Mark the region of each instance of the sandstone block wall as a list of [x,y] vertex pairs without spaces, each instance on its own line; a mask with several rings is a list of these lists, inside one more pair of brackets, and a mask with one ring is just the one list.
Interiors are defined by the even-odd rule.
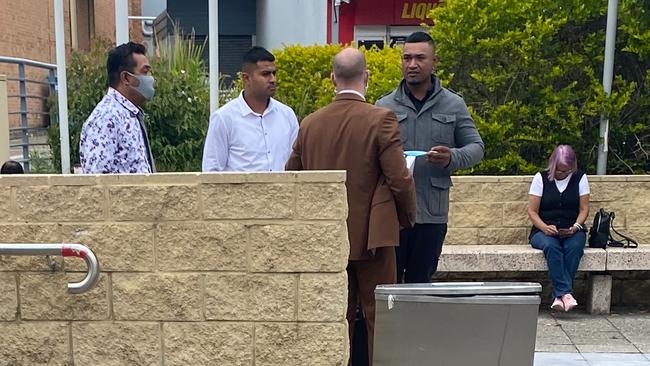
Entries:
[[[528,191],[532,177],[528,176],[484,177],[480,176],[474,177],[453,177],[454,185],[451,189],[449,227],[445,245],[455,245],[470,244],[493,245],[510,245],[515,244],[528,245],[528,236],[531,225],[527,215]],[[650,175],[634,175],[632,176],[587,176],[590,183],[590,213],[586,223],[591,226],[595,212],[600,208],[617,213],[614,224],[617,229],[633,237],[641,243],[650,244]]]
[[[0,176],[0,243],[83,243],[93,249],[101,262],[102,273],[97,287],[84,295],[69,295],[65,283],[83,277],[83,262],[56,257],[57,270],[52,272],[43,257],[0,257],[0,365],[345,365],[347,359],[346,282],[345,268],[348,252],[344,172],[305,172],[272,174],[175,174],[100,176]],[[527,192],[531,177],[455,177],[450,212],[450,223],[447,245],[478,244],[526,244],[529,225],[526,215]],[[650,176],[591,177],[592,215],[600,206],[617,212],[616,226],[645,244],[650,242]],[[647,273],[615,274],[614,298],[633,303],[636,295],[617,289],[617,282],[625,281],[625,287],[647,291]],[[442,280],[479,279],[476,274],[442,275]],[[512,273],[487,273],[488,278],[506,280]],[[542,281],[545,273],[531,274]],[[587,282],[580,274],[578,287]]]
[[343,171],[271,174],[157,174],[153,176],[0,176],[0,243],[84,243],[96,252],[102,271],[97,287],[81,296],[66,293],[66,282],[82,279],[85,268],[81,260],[56,258],[58,269],[52,273],[43,257],[0,257],[0,365],[345,365],[347,361],[347,325],[345,318],[347,295],[346,263],[349,250],[346,225],[347,209]]
[[[528,236],[531,225],[527,215],[528,189],[533,176],[481,177],[465,177],[453,177],[454,185],[451,192],[449,227],[445,245],[465,245],[469,244],[490,245],[528,245]],[[619,231],[634,238],[641,244],[650,245],[650,175],[635,175],[633,176],[587,176],[590,183],[590,213],[586,223],[591,228],[594,214],[601,208],[617,213],[614,224]],[[645,271],[613,271],[612,306],[648,306],[650,302],[650,267]],[[544,291],[542,298],[543,302],[549,301],[551,288],[547,272],[496,272],[474,273],[439,273],[435,275],[434,281],[461,281],[474,280],[497,281],[532,281],[542,283]],[[574,291],[578,299],[587,299],[589,273],[579,273],[574,282]],[[636,254],[626,254],[629,259]]]

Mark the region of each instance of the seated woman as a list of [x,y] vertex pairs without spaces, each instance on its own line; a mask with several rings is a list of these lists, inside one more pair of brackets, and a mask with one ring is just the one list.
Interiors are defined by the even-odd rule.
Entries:
[[553,288],[553,302],[551,308],[555,310],[571,311],[578,304],[572,293],[572,286],[580,261],[583,256],[586,236],[583,224],[587,218],[589,209],[589,186],[586,174],[577,169],[576,154],[569,145],[558,145],[549,159],[548,169],[535,175],[530,187],[529,196],[528,215],[533,225],[529,238],[530,243],[534,248],[543,250],[549,269],[549,274]]

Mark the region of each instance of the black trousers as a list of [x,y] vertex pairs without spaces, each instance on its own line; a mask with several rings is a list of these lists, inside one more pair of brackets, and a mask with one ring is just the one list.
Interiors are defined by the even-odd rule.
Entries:
[[351,366],[369,366],[368,341],[366,322],[360,307],[357,310],[355,323],[348,326],[355,328],[354,335],[352,340],[351,355]]
[[401,230],[400,235],[400,246],[396,248],[397,276],[397,283],[429,283],[433,274],[437,271],[437,267],[443,244],[447,231],[447,224],[415,224],[414,228]]

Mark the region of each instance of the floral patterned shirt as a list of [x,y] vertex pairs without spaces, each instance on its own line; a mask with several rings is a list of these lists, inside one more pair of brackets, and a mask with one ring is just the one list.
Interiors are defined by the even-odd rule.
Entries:
[[144,112],[116,90],[109,87],[108,92],[95,108],[82,127],[80,139],[80,159],[83,172],[87,174],[108,173],[151,173],[155,171],[149,145],[147,134],[143,122]]

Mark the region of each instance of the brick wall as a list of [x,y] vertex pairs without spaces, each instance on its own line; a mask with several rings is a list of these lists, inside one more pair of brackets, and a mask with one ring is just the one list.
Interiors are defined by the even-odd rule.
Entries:
[[[0,55],[5,56],[22,58],[54,64],[56,63],[54,10],[54,2],[50,0],[36,0],[22,1],[0,0]],[[84,50],[89,48],[91,39],[99,37],[115,41],[115,19],[114,0],[77,0],[77,28],[79,47]],[[64,0],[64,26],[66,49],[69,55],[71,48],[69,0]],[[45,81],[48,72],[27,66],[26,75],[29,80]],[[15,78],[19,77],[17,65],[0,63],[0,74]],[[141,42],[142,38],[140,21],[130,21],[130,39]],[[27,93],[33,95],[48,96],[48,88],[35,84],[27,84]],[[41,127],[47,125],[48,119],[38,115],[28,115],[29,127]],[[42,111],[47,110],[45,102],[39,99],[28,99],[28,111]],[[129,15],[141,15],[141,0],[129,0]],[[19,103],[18,98],[9,98],[9,111],[19,111]],[[18,94],[18,82],[8,82],[8,94]],[[20,127],[19,115],[10,115],[10,127]],[[95,32],[90,35],[91,29],[90,23],[94,24]],[[89,5],[94,2],[94,12]]]
[[69,295],[65,283],[83,278],[81,261],[55,258],[62,269],[50,272],[43,257],[0,257],[0,365],[318,365],[345,365],[347,356],[346,291],[347,238],[344,172],[273,174],[158,174],[154,176],[0,176],[0,242],[72,242],[85,244],[94,250],[103,269],[97,287],[83,295]]
[[[532,177],[520,176],[506,177],[453,177],[454,186],[451,191],[449,228],[445,244],[459,245],[466,244],[515,244],[528,245],[527,239],[531,225],[527,215],[528,191]],[[650,244],[650,175],[634,175],[632,176],[589,176],[590,188],[590,215],[586,222],[590,227],[595,213],[600,207],[616,212],[615,227],[632,236],[642,243]]]
[[[114,0],[94,0],[95,16],[95,36],[115,41],[115,4]],[[140,21],[134,21],[129,21],[129,39],[138,42],[142,42],[142,35]],[[129,6],[129,15],[141,15],[141,0],[128,0]]]
[[[0,31],[3,35],[0,41],[0,55],[5,56],[23,58],[49,63],[56,63],[54,24],[54,12],[53,1],[22,1],[0,0]],[[26,79],[45,81],[48,72],[27,66],[26,71]],[[18,65],[0,63],[0,73],[13,78],[18,78]],[[64,15],[66,48],[70,48],[70,35],[68,1],[64,1]],[[36,84],[27,84],[27,94],[46,96],[48,93],[47,88]],[[36,99],[28,99],[28,110],[43,111],[45,106],[42,100]],[[43,126],[45,122],[41,115],[29,115],[30,126]],[[18,83],[14,81],[8,81],[8,94],[13,95],[18,94]],[[18,98],[9,98],[9,111],[18,111],[20,107]],[[19,115],[10,115],[10,127],[18,127],[20,124]]]

